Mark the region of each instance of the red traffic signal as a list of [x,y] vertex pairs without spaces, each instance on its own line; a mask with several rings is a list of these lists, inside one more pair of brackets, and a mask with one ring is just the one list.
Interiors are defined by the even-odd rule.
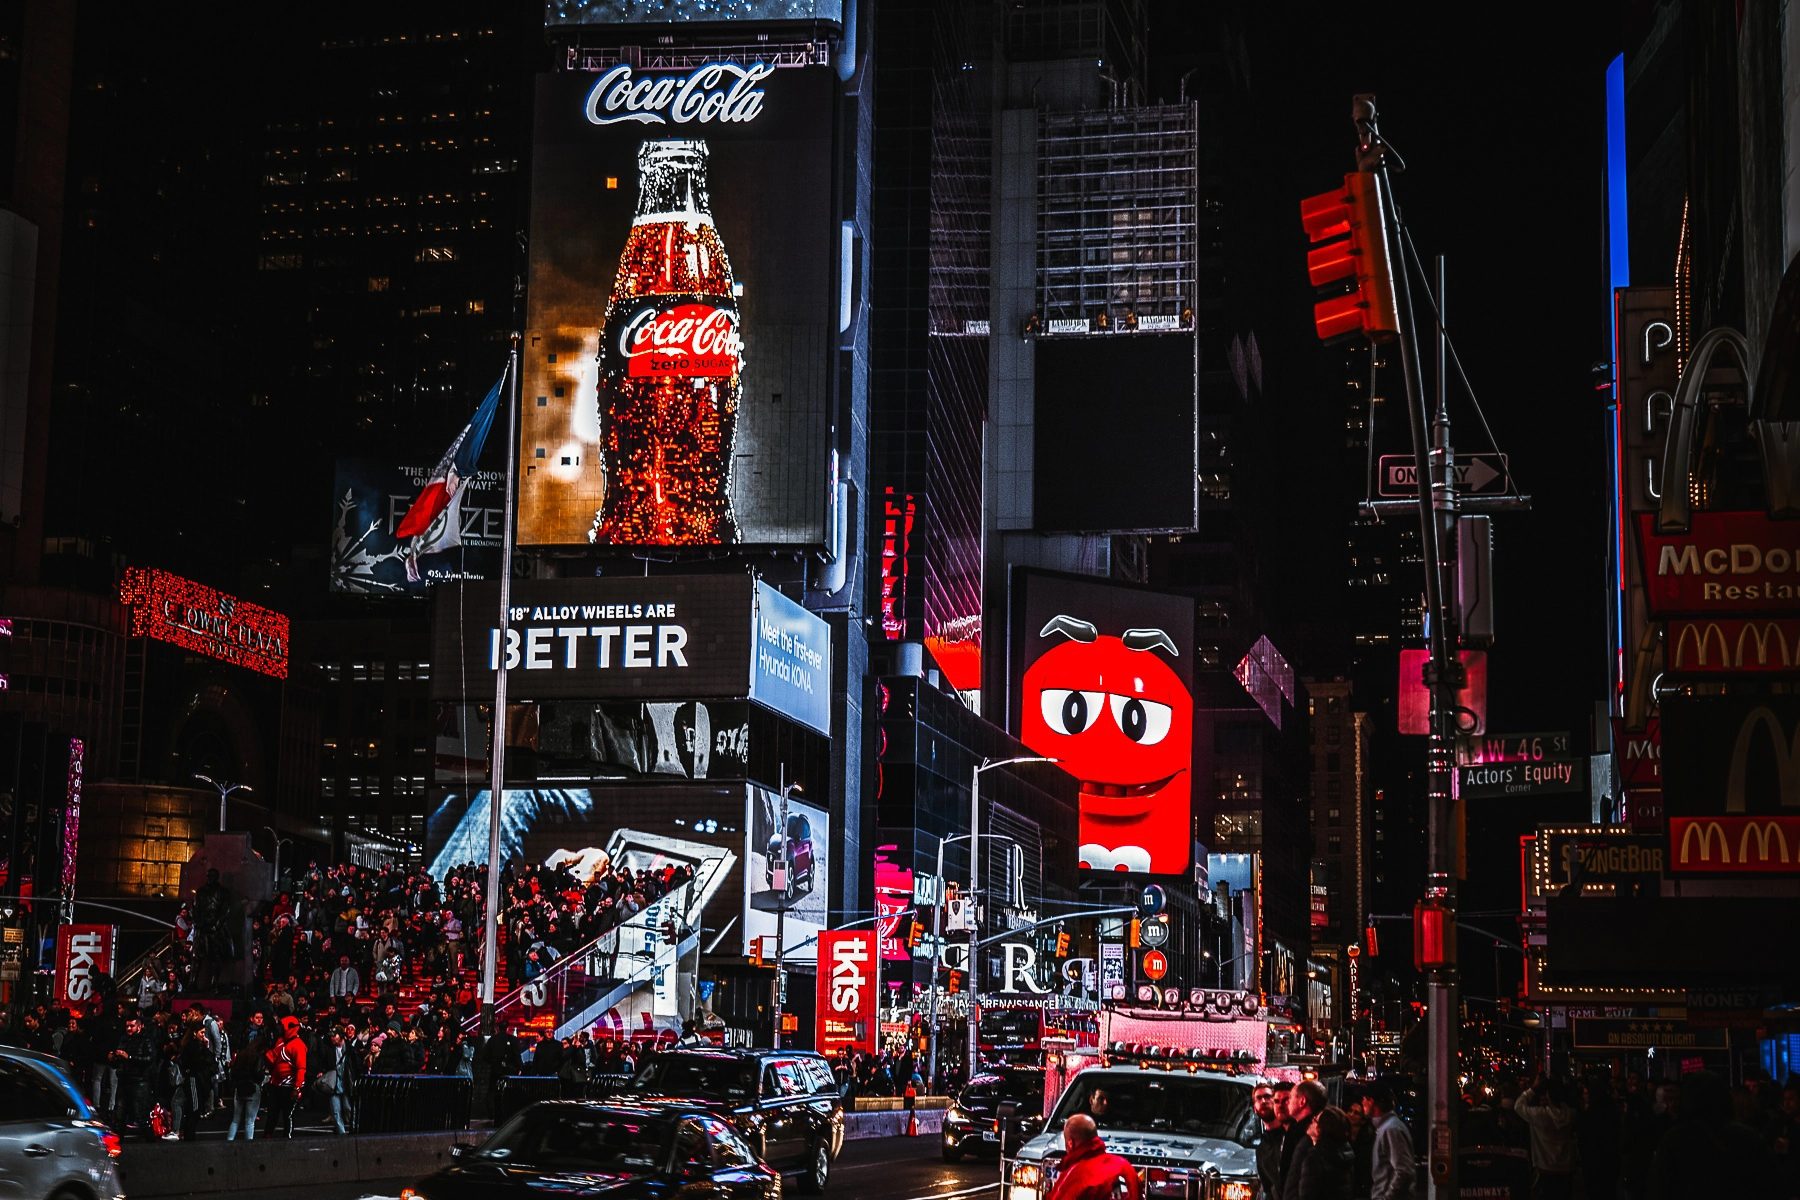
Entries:
[[1315,304],[1315,325],[1320,339],[1331,340],[1361,331],[1373,341],[1387,341],[1398,337],[1399,325],[1395,283],[1385,217],[1386,202],[1379,174],[1359,172],[1347,175],[1342,188],[1306,199],[1301,205],[1302,221],[1311,242],[1326,242],[1308,252],[1308,275],[1315,287],[1328,287],[1350,280],[1351,290]]
[[960,992],[961,980],[961,973],[955,970],[951,970],[948,975],[947,991],[951,994],[955,994]]
[[1414,938],[1415,966],[1422,970],[1453,966],[1456,962],[1456,931],[1454,911],[1439,901],[1425,900],[1414,905]]
[[1070,948],[1070,938],[1067,932],[1059,931],[1056,936],[1055,954],[1056,958],[1064,958],[1068,956]]
[[905,941],[906,946],[909,951],[916,951],[920,946],[924,932],[922,923],[915,917],[903,918],[908,921],[910,926]]
[[1129,925],[1129,946],[1134,949],[1141,947],[1141,930],[1142,924],[1141,919],[1133,917]]

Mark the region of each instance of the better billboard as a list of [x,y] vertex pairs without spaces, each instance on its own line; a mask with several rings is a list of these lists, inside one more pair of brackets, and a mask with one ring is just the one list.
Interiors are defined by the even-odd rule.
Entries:
[[743,58],[664,72],[621,62],[597,71],[563,71],[538,77],[530,225],[528,327],[523,358],[518,532],[521,545],[818,547],[826,541],[831,370],[840,236],[834,223],[831,181],[836,76],[828,66],[783,67]]
[[1102,581],[1017,569],[1012,576],[1010,731],[1035,752],[1058,760],[1060,767],[1081,781],[1078,863],[1085,869],[1172,875],[1189,869],[1192,843],[1191,793],[1194,770],[1194,707],[1192,695],[1194,604],[1192,598],[1145,591]]
[[504,506],[502,478],[498,471],[482,471],[463,483],[448,507],[423,535],[401,539],[394,535],[410,506],[431,478],[432,463],[402,465],[344,458],[337,461],[333,494],[335,518],[329,575],[331,591],[375,595],[424,595],[434,583],[458,579],[497,578],[502,551]]
[[503,636],[497,625],[498,583],[451,583],[438,588],[434,636],[437,661],[445,668],[434,672],[434,695],[443,700],[490,696],[502,660],[508,671],[508,693],[511,700],[653,700],[748,699],[826,734],[830,732],[830,630],[822,619],[749,574],[514,581],[509,598],[509,625]]
[[1184,332],[1038,339],[1035,352],[1034,527],[1040,531],[1099,532],[1183,532],[1195,529],[1198,510],[1198,442],[1195,334]]

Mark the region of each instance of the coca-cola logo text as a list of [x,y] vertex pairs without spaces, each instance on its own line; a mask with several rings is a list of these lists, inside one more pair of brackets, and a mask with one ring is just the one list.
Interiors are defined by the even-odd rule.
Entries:
[[619,349],[628,364],[627,373],[632,377],[677,376],[706,377],[735,375],[740,369],[741,344],[738,332],[738,317],[734,311],[703,304],[684,304],[666,308],[646,308],[629,320],[620,334]]
[[699,122],[746,123],[761,114],[764,91],[756,85],[774,73],[775,67],[765,63],[748,64],[708,63],[687,76],[662,76],[635,78],[631,64],[620,63],[602,75],[586,97],[586,120],[600,126],[630,121],[651,124]]

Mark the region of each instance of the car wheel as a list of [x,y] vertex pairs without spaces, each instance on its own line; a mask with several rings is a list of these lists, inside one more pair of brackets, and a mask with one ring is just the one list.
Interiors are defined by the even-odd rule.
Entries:
[[963,1148],[947,1141],[943,1143],[942,1152],[943,1160],[948,1163],[958,1163],[962,1161],[964,1154]]
[[800,1191],[806,1194],[816,1195],[825,1192],[830,1170],[830,1157],[828,1147],[822,1142],[811,1148],[807,1168],[800,1178]]

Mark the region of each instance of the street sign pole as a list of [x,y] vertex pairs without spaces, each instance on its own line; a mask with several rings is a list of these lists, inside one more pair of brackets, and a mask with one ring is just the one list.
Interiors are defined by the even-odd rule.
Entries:
[[[1454,578],[1458,512],[1453,450],[1447,408],[1441,264],[1435,312],[1438,341],[1436,413],[1428,414],[1414,319],[1405,234],[1396,202],[1383,207],[1383,234],[1399,267],[1393,273],[1399,320],[1398,338],[1417,478],[1430,484],[1417,490],[1429,626],[1430,659],[1424,675],[1430,698],[1427,767],[1428,856],[1425,897],[1449,910],[1446,927],[1454,931],[1455,878],[1454,793],[1456,695],[1464,682],[1448,585]],[[1450,1200],[1457,1195],[1456,1146],[1458,980],[1454,966],[1439,966],[1427,971],[1428,1114],[1430,1200]],[[1358,169],[1379,175],[1383,192],[1393,197],[1388,148],[1380,134],[1374,96],[1358,95],[1353,100],[1353,119],[1358,135]]]

